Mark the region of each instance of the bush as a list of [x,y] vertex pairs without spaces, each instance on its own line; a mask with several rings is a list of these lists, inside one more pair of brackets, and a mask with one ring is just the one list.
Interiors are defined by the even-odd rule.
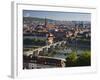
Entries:
[[70,67],[79,66],[90,66],[91,64],[91,56],[90,51],[84,51],[83,53],[78,56],[77,57],[77,53],[73,52],[66,58],[66,67]]
[[66,59],[66,67],[75,66],[76,66],[77,58],[78,58],[76,52],[72,52]]
[[81,54],[77,60],[78,67],[79,66],[87,66],[91,65],[91,55],[89,51],[85,51],[85,52]]

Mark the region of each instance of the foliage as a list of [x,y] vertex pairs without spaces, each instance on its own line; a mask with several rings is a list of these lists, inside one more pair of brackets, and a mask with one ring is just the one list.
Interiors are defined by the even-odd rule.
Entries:
[[78,55],[74,52],[71,53],[66,59],[66,67],[70,67],[79,66],[87,66],[91,65],[91,58],[90,51],[84,51],[82,54]]
[[76,52],[72,52],[68,57],[68,59],[72,60],[70,61],[75,61],[77,59],[77,55]]
[[76,64],[77,56],[76,52],[74,52],[70,53],[70,54],[66,59],[66,66],[70,66],[68,67],[72,66],[75,66]]
[[89,51],[83,51],[85,52],[81,54],[78,59],[77,62],[79,66],[89,66],[91,62],[91,55]]

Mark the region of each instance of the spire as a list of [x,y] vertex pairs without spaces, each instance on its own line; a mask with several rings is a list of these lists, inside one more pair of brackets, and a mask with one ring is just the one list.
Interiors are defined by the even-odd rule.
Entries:
[[45,24],[44,25],[46,29],[47,26],[47,20],[45,16]]

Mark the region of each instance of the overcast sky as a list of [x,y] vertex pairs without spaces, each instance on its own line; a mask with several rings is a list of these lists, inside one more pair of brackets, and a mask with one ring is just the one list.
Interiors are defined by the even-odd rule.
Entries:
[[70,21],[91,21],[91,14],[89,13],[84,13],[70,12],[62,12],[48,11],[41,11],[27,10],[23,10],[23,16],[26,17],[32,17],[45,18],[45,17],[49,19],[59,20]]

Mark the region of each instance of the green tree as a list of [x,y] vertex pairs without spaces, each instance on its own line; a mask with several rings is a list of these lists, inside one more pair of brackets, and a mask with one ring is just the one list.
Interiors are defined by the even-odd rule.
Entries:
[[66,67],[70,67],[79,66],[90,66],[91,64],[91,52],[89,51],[84,51],[83,53],[77,56],[78,55],[74,52],[71,53],[66,59]]
[[77,64],[80,66],[87,66],[91,65],[91,56],[90,51],[84,51],[79,57],[77,60]]
[[70,54],[66,59],[66,67],[76,66],[77,58],[78,58],[76,52],[74,52],[70,53]]

